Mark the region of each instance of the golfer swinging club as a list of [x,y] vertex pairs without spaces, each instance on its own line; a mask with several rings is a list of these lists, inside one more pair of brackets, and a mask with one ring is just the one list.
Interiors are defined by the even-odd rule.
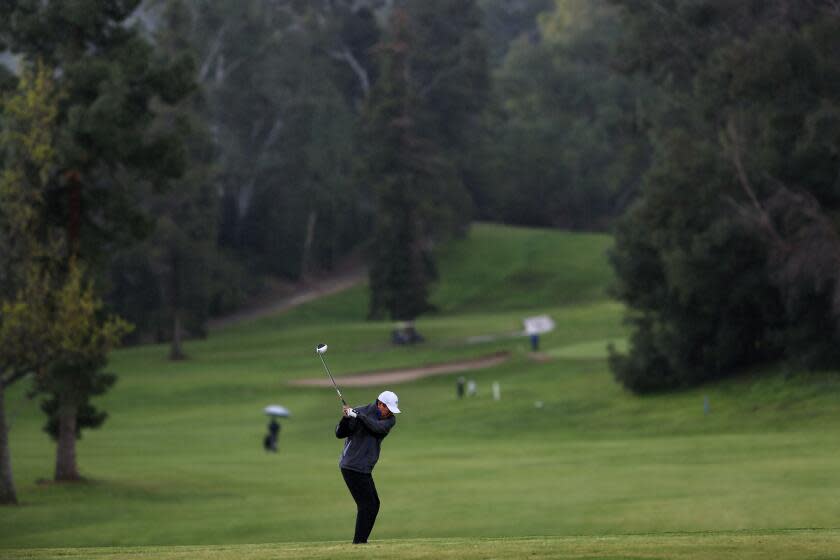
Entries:
[[339,464],[344,479],[357,506],[357,514],[353,544],[366,543],[374,525],[380,507],[380,503],[371,472],[379,458],[381,443],[396,423],[394,414],[400,413],[397,395],[390,391],[383,391],[374,403],[354,409],[345,405],[343,409],[343,416],[336,428],[336,438],[346,438]]

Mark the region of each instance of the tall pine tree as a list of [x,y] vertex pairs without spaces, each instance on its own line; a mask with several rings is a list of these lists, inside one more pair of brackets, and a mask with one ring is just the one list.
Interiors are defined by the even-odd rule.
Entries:
[[[63,224],[66,232],[65,271],[69,283],[76,265],[91,272],[94,278],[101,278],[104,261],[118,247],[132,243],[149,232],[149,224],[139,199],[148,184],[161,189],[183,172],[184,150],[180,133],[173,127],[156,126],[154,104],[174,104],[194,88],[191,59],[183,56],[170,60],[156,52],[151,44],[128,22],[140,0],[80,0],[73,2],[0,3],[0,42],[27,61],[42,59],[53,74],[62,93],[55,122],[58,130],[53,168],[45,194],[48,221]],[[90,395],[100,393],[104,386],[97,381],[102,360],[79,359],[90,354],[80,349],[60,353],[46,370],[56,374],[43,377],[38,387],[48,400],[57,400],[61,406],[46,408],[57,415],[59,431],[73,436],[58,439],[56,479],[77,478],[74,450],[78,412]],[[78,343],[90,344],[105,353],[112,344],[97,344],[99,323],[92,317],[87,330],[78,332]],[[90,293],[86,310],[97,316],[95,295]]]
[[392,320],[411,321],[431,308],[428,291],[436,275],[433,250],[435,243],[466,230],[470,216],[470,197],[464,182],[466,171],[464,154],[486,96],[487,78],[486,50],[480,35],[480,14],[474,2],[419,2],[410,2],[392,13],[388,38],[379,45],[380,70],[366,110],[364,127],[365,149],[363,179],[370,186],[375,202],[375,220],[370,269],[370,317],[380,317],[387,312]]
[[380,76],[372,92],[366,117],[365,144],[367,148],[365,178],[369,180],[376,202],[376,216],[370,273],[371,300],[370,315],[376,318],[386,311],[393,320],[410,321],[429,309],[429,286],[435,276],[430,240],[431,215],[435,207],[430,195],[435,189],[446,161],[437,154],[436,145],[423,135],[418,125],[418,104],[408,78],[408,55],[414,38],[410,35],[405,12],[397,10],[391,18],[391,37],[378,47],[381,60]]
[[0,318],[0,504],[14,504],[18,502],[14,485],[5,408],[5,393],[7,388],[27,377],[42,372],[51,358],[54,337],[50,295],[55,288],[53,277],[61,258],[60,237],[45,219],[45,201],[50,179],[54,173],[55,143],[58,93],[46,67],[31,68],[27,66],[22,73],[17,92],[4,100],[1,143],[3,166],[0,176]]

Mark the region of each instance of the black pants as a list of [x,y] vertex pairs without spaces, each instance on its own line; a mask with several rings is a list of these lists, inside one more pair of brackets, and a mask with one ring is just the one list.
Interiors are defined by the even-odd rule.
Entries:
[[346,469],[340,469],[349,490],[357,506],[357,514],[353,544],[366,543],[374,525],[379,509],[380,503],[374,482],[371,474],[362,473]]

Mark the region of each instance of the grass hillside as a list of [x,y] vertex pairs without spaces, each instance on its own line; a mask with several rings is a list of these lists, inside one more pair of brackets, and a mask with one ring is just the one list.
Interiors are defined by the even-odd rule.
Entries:
[[608,236],[593,234],[560,234],[556,231],[515,228],[481,224],[473,227],[470,238],[454,242],[443,248],[439,255],[442,280],[431,298],[441,313],[447,314],[525,309],[584,303],[604,299],[612,274],[606,258],[606,252],[611,242]]
[[[840,378],[833,372],[805,374],[780,368],[677,394],[637,398],[614,384],[606,364],[606,344],[624,341],[621,307],[604,295],[611,276],[604,254],[609,237],[481,225],[467,238],[441,250],[441,280],[433,298],[440,310],[417,323],[428,343],[408,349],[388,344],[389,322],[365,322],[366,293],[361,287],[310,303],[286,314],[232,327],[186,345],[189,361],[168,363],[164,346],[147,346],[116,351],[111,364],[120,381],[98,404],[111,415],[102,429],[86,433],[79,443],[79,464],[87,482],[63,486],[37,481],[51,478],[54,447],[40,428],[44,421],[35,403],[22,398],[25,387],[16,387],[7,397],[14,470],[21,507],[0,509],[0,556],[13,558],[100,557],[334,558],[353,553],[344,544],[352,534],[355,509],[336,466],[341,445],[332,435],[341,410],[333,389],[288,387],[288,380],[325,375],[312,350],[317,342],[329,342],[328,364],[336,375],[440,362],[506,350],[512,355],[505,364],[468,375],[478,382],[478,397],[456,400],[454,374],[394,386],[404,411],[386,442],[375,476],[383,506],[372,537],[378,543],[371,551],[408,558],[562,557],[647,558],[758,558],[760,551],[777,550],[780,558],[831,558],[838,550],[837,520],[840,516]],[[541,360],[533,359],[523,338],[502,337],[476,345],[466,341],[476,335],[500,335],[521,329],[523,316],[549,312],[558,327],[543,338]],[[283,422],[278,455],[264,454],[260,444],[266,421],[261,408],[274,402],[291,408],[294,417]],[[343,392],[354,405],[372,401],[379,389],[346,388]],[[489,396],[493,381],[501,384],[501,401]],[[172,545],[215,548],[158,548]]]

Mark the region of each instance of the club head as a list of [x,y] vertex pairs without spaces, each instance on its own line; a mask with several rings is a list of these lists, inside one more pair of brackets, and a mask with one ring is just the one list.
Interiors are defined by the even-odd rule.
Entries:
[[320,354],[324,354],[327,350],[328,348],[327,344],[321,343],[322,344],[318,344],[316,348],[316,352]]

